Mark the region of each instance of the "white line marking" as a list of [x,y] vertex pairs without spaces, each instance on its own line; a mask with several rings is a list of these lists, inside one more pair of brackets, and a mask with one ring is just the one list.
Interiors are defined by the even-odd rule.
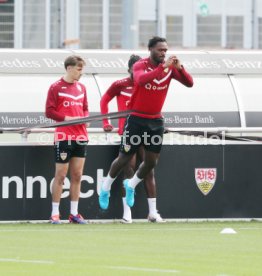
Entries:
[[[248,218],[236,219],[232,218],[214,219],[206,218],[208,219],[166,219],[168,223],[176,223],[180,224],[189,223],[201,222],[199,223],[210,222],[218,222],[216,223],[223,222],[262,222],[262,218]],[[0,225],[3,224],[27,224],[25,225],[32,224],[39,224],[43,223],[45,224],[49,222],[49,220],[28,220],[30,221],[24,220],[16,220],[14,221],[0,221]],[[110,224],[115,223],[120,221],[120,219],[98,219],[94,220],[89,220],[90,223],[95,224]],[[140,223],[148,222],[148,220],[146,219],[133,219],[133,222]],[[68,221],[66,220],[62,220],[63,223],[68,223]]]
[[[178,228],[180,229],[172,228],[148,228],[150,229],[142,228],[127,228],[114,227],[116,228],[111,228],[109,229],[105,228],[97,229],[94,231],[99,232],[105,232],[103,231],[109,232],[113,232],[117,230],[121,230],[121,232],[136,231],[162,231],[160,232],[167,231],[209,231],[213,230],[214,231],[221,230],[221,228]],[[59,227],[51,229],[52,228],[40,229],[0,229],[0,232],[76,232],[74,231],[81,232],[93,232],[94,230],[93,228],[88,229],[86,228],[81,229],[77,228],[77,229],[68,228],[64,228],[62,229]]]
[[107,268],[120,270],[124,270],[139,271],[149,272],[153,272],[160,273],[158,272],[165,273],[179,273],[179,271],[175,270],[158,269],[150,268],[131,267],[121,266],[107,266]]
[[0,262],[11,262],[24,263],[28,263],[43,264],[54,264],[54,262],[53,261],[37,260],[24,260],[18,259],[4,258],[0,258]]
[[[125,228],[121,227],[121,225],[118,226],[120,227],[116,227],[108,229],[107,227],[99,229],[95,229],[96,232],[113,232],[117,230],[121,230],[121,232],[136,231],[162,231],[160,232],[169,231],[217,231],[221,231],[222,227],[218,227],[212,228],[206,227],[198,228],[194,227],[190,228],[168,228],[164,227],[154,228],[136,228],[125,226]],[[66,227],[67,228],[61,228],[61,226],[54,226],[54,228],[31,229],[1,229],[0,227],[0,232],[92,232],[94,231],[93,227],[89,228],[83,227],[83,229]],[[236,230],[262,230],[262,226],[261,228],[257,227],[249,227],[251,228],[245,227],[246,228],[240,227],[241,228],[235,227]]]

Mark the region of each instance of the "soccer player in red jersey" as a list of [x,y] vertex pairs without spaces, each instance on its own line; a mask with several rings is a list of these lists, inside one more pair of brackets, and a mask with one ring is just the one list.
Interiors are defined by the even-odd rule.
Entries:
[[[54,152],[56,165],[55,166],[55,176],[52,188],[52,211],[50,221],[53,224],[61,224],[60,217],[59,207],[64,181],[69,169],[70,172],[70,210],[69,223],[85,224],[86,222],[78,212],[78,205],[80,193],[81,178],[83,171],[86,155],[86,148],[88,141],[88,136],[86,128],[86,124],[80,124],[78,125],[57,127],[55,131]],[[81,57],[73,55],[66,58],[64,64],[66,72],[62,78],[50,86],[46,102],[46,117],[50,118],[56,121],[65,121],[84,117],[88,115],[88,109],[86,89],[82,83],[78,82],[82,74],[85,62]]]
[[164,129],[163,118],[161,114],[162,107],[165,101],[170,82],[173,78],[188,87],[193,87],[193,80],[191,76],[185,69],[176,55],[172,55],[165,60],[166,55],[168,48],[167,42],[165,38],[158,37],[154,37],[148,41],[148,48],[150,52],[150,56],[135,63],[133,68],[134,86],[133,93],[131,97],[129,109],[134,111],[128,117],[126,123],[121,143],[119,155],[112,163],[108,174],[103,183],[99,197],[99,203],[101,208],[108,209],[111,185],[124,166],[129,162],[139,146],[143,143],[145,150],[145,157],[143,161],[132,178],[124,180],[124,185],[126,192],[126,202],[131,208],[134,204],[134,198],[135,188],[157,164],[160,154]]
[[[132,94],[134,84],[133,81],[133,65],[142,57],[135,55],[131,55],[128,62],[128,67],[129,77],[113,82],[101,99],[100,104],[102,114],[108,114],[108,104],[115,96],[117,100],[118,111],[123,111],[128,109],[128,105]],[[153,220],[157,222],[164,222],[160,215],[157,211],[156,206],[156,190],[154,172],[152,169],[145,178],[145,189],[147,194],[149,209],[149,215],[148,217],[149,221]],[[140,146],[136,155],[135,153],[132,158],[124,168],[123,171],[123,175],[124,179],[131,178],[134,174],[135,169],[136,165],[136,156],[138,155],[139,159],[142,161],[144,157],[144,150],[143,146]],[[123,207],[123,216],[122,223],[132,223],[132,219],[131,208],[126,204],[125,193],[124,188],[122,192],[123,198],[122,197]],[[118,131],[119,135],[123,135],[124,126],[126,119],[121,117],[118,122]],[[106,118],[103,122],[103,127],[106,132],[109,132],[113,130],[113,127]],[[155,215],[153,218],[151,214]]]

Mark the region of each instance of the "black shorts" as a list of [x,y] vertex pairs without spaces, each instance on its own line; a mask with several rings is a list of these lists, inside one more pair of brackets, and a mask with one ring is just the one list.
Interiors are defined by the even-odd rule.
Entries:
[[139,116],[130,115],[127,119],[125,125],[124,132],[121,139],[120,152],[127,154],[132,154],[136,152],[141,144],[144,145],[145,151],[151,151],[155,153],[160,153],[162,145],[164,129],[164,122],[162,118],[152,119],[137,117]]
[[70,159],[70,158],[75,157],[84,158],[86,157],[87,147],[88,141],[77,141],[69,140],[65,140],[63,141],[59,141],[55,142],[54,146],[54,150],[55,158],[56,163],[68,163]]

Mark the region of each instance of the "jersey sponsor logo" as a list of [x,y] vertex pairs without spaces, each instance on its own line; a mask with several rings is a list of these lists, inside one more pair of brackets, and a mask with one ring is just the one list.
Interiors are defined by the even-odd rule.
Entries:
[[195,179],[197,186],[202,193],[206,196],[213,188],[215,184],[217,176],[217,169],[215,168],[195,168]]
[[64,101],[63,104],[64,107],[75,106],[83,106],[83,103],[82,102],[70,101]]
[[169,87],[168,86],[167,84],[163,86],[156,86],[149,83],[148,82],[145,86],[146,89],[149,90],[158,91],[165,90]]

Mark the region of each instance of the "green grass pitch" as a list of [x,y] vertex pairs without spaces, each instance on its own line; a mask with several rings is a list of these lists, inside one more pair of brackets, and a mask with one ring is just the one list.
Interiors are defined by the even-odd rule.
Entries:
[[[59,225],[52,225],[44,223],[38,224],[0,224],[0,276],[23,275],[27,276],[71,275],[170,275],[203,276],[244,276],[262,275],[262,222],[250,222],[169,222],[165,224],[143,223],[134,223],[130,225],[123,225],[119,223],[76,225],[65,224]],[[223,234],[219,233],[225,228],[233,228],[237,234]]]

